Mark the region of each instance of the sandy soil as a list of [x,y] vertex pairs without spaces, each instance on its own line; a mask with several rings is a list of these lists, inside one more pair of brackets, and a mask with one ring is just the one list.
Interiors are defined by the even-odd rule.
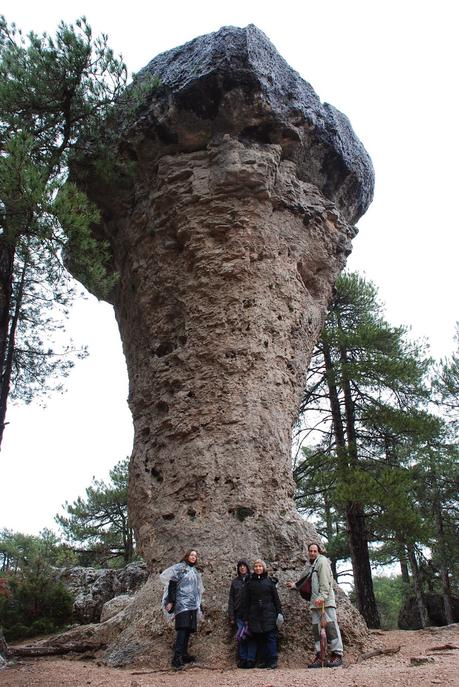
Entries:
[[[346,664],[344,668],[313,670],[282,668],[282,656],[278,670],[221,670],[197,665],[188,667],[182,672],[155,671],[153,667],[140,669],[131,668],[117,669],[107,668],[95,660],[82,657],[75,659],[68,658],[24,659],[12,661],[0,673],[0,687],[121,687],[248,687],[303,687],[306,681],[309,687],[389,687],[396,685],[423,687],[430,685],[459,685],[459,624],[447,627],[416,631],[389,631],[375,635],[379,646],[383,645],[388,648],[401,646],[399,653],[389,656],[377,656],[358,663]],[[432,662],[417,666],[411,666],[410,658],[418,656],[429,658]],[[443,647],[447,643],[458,648],[435,651],[435,647]]]

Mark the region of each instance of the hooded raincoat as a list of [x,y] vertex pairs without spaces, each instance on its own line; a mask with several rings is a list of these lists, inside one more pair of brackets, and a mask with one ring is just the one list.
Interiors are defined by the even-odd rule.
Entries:
[[[192,631],[196,631],[196,621],[200,614],[202,596],[204,589],[200,573],[195,567],[183,561],[163,570],[160,576],[161,581],[165,587],[162,600],[162,605],[163,611],[168,619],[175,618],[175,622],[176,628],[189,627]],[[165,607],[171,601],[174,605],[170,613],[166,611]]]

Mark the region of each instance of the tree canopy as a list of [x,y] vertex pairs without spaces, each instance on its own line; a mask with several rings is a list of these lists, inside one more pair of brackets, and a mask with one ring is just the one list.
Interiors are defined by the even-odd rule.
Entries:
[[60,24],[54,37],[30,33],[25,39],[20,31],[0,16],[0,446],[4,429],[8,396],[12,390],[14,397],[29,402],[34,396],[48,392],[50,378],[57,379],[57,389],[73,364],[70,345],[55,349],[49,343],[52,333],[59,324],[58,310],[64,317],[73,292],[64,264],[65,246],[71,241],[73,262],[101,292],[113,283],[106,245],[94,239],[89,226],[98,219],[98,212],[83,193],[68,181],[69,156],[77,157],[93,141],[97,141],[103,131],[103,123],[125,86],[126,68],[121,59],[115,57],[105,35],[93,39],[91,28],[83,17],[74,25]]
[[[415,555],[418,545],[430,546],[434,537],[431,519],[424,517],[419,501],[419,483],[416,478],[416,468],[434,445],[441,445],[445,427],[439,417],[429,412],[430,390],[427,377],[433,368],[424,346],[408,339],[406,327],[392,327],[384,318],[374,285],[355,274],[344,274],[339,278],[321,336],[314,353],[308,376],[298,433],[307,438],[308,444],[299,455],[294,472],[298,484],[297,501],[300,509],[317,514],[319,530],[328,541],[335,570],[337,560],[351,556],[357,605],[370,625],[379,625],[378,611],[373,591],[370,560],[373,555],[379,562],[408,561],[417,574]],[[372,552],[369,545],[373,542],[378,543]]]
[[86,490],[86,498],[79,497],[71,504],[66,502],[63,507],[68,515],[56,515],[56,521],[60,526],[68,542],[74,546],[83,547],[79,551],[80,557],[85,550],[87,563],[96,562],[101,565],[120,565],[129,563],[135,555],[135,548],[133,532],[129,521],[127,504],[128,490],[128,470],[129,460],[127,458],[118,462],[109,473],[109,482],[93,479],[92,483]]
[[58,538],[49,530],[43,530],[39,536],[28,535],[3,529],[0,533],[0,626],[4,631],[8,641],[53,632],[72,620],[73,598],[60,582],[56,581],[53,566],[75,563],[75,558],[70,550],[61,544]]

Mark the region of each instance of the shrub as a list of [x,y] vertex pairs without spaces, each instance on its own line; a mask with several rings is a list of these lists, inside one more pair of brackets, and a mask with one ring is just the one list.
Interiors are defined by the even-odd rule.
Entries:
[[18,573],[9,576],[8,583],[9,595],[0,595],[0,625],[3,629],[6,640],[10,641],[52,632],[70,622],[72,618],[73,599],[61,582],[57,582],[52,578],[50,568],[39,561],[35,561],[33,565]]

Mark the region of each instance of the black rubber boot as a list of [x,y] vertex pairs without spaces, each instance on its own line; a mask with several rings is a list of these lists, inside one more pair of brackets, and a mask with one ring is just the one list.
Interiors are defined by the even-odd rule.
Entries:
[[186,654],[184,654],[182,658],[183,663],[186,664],[196,662],[196,657],[192,655]]
[[176,670],[180,670],[184,668],[184,663],[183,658],[181,654],[175,653],[173,657],[171,662],[171,666]]

